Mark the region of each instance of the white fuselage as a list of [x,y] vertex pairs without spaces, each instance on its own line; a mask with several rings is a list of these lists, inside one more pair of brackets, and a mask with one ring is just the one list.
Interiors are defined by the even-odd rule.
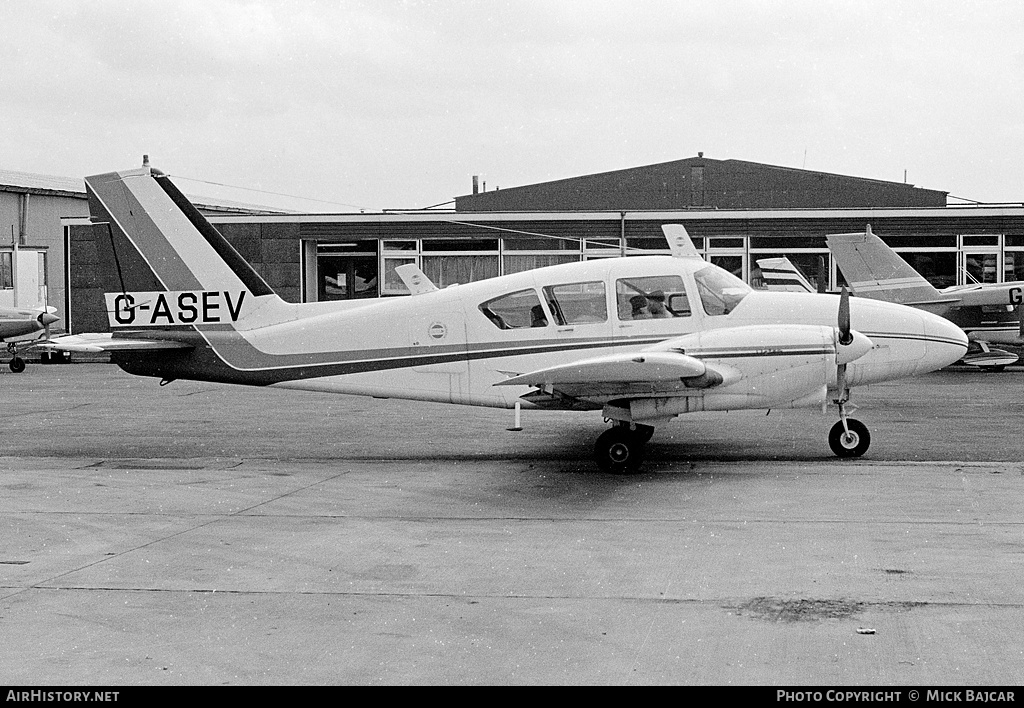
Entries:
[[[772,386],[786,387],[783,399],[793,405],[818,405],[824,396],[823,388],[836,386],[834,349],[831,361],[819,356],[765,368],[764,352],[750,349],[748,334],[737,333],[734,349],[729,346],[731,328],[800,325],[835,328],[840,297],[830,295],[750,291],[728,312],[707,305],[693,273],[713,266],[698,260],[654,256],[604,260],[540,269],[409,297],[367,301],[364,305],[333,309],[324,304],[271,307],[267,324],[237,329],[233,346],[216,335],[203,335],[231,367],[254,372],[269,366],[308,366],[319,361],[337,361],[340,352],[350,366],[346,373],[284,381],[273,385],[297,389],[511,408],[531,387],[494,386],[508,377],[578,359],[621,352],[642,351],[678,337],[720,331],[713,351],[700,352],[706,360],[740,372],[739,380],[716,388],[684,391],[687,396],[704,400],[688,410],[711,410],[711,396],[725,396],[730,408],[773,406]],[[846,367],[846,385],[856,386],[923,374],[954,362],[963,355],[967,340],[960,330],[941,317],[906,306],[857,298],[851,300],[851,327],[869,338],[873,348]],[[662,319],[633,319],[623,312],[621,298],[616,297],[617,283],[654,276],[681,278],[690,302],[689,315]],[[485,315],[480,306],[504,294],[534,291],[545,306],[546,325],[501,328]],[[560,323],[545,295],[551,289],[564,293],[596,291],[603,287],[604,311]]]

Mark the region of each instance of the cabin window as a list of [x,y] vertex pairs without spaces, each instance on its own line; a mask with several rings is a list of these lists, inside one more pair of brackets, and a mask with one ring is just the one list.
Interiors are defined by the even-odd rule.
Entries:
[[710,316],[726,315],[733,311],[742,299],[751,292],[751,288],[741,280],[733,275],[719,268],[713,267],[705,267],[695,272],[694,276],[704,311]]
[[606,322],[608,317],[604,282],[594,281],[544,287],[544,295],[549,307],[558,325],[569,325]]
[[624,278],[616,280],[616,302],[618,317],[623,321],[691,316],[691,313],[682,278],[676,275],[669,276],[653,276]]
[[511,329],[541,327],[547,326],[548,320],[537,294],[534,290],[529,289],[514,292],[485,302],[478,306],[481,312],[496,326],[500,329]]

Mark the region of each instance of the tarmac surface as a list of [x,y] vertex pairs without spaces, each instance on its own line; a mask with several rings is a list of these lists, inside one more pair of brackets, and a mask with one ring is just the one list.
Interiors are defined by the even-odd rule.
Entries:
[[598,473],[590,459],[592,444],[604,427],[599,414],[523,412],[523,432],[507,432],[512,412],[188,382],[163,386],[104,364],[31,365],[22,375],[0,370],[3,434],[0,438],[0,683],[22,685],[571,684],[575,685],[988,686],[1020,684],[1024,678],[1024,453],[1019,426],[1024,407],[1024,372],[985,373],[954,370],[853,392],[874,441],[863,459],[837,460],[825,437],[838,416],[814,410],[699,414],[682,417],[655,433],[643,472],[629,477]]

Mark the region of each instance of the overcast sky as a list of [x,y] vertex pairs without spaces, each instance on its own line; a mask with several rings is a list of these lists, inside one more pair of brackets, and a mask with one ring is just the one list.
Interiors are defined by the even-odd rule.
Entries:
[[[1024,4],[1018,0],[729,1],[472,0],[276,0],[91,0],[87,2],[0,0],[0,168],[72,177],[137,167],[145,153],[186,192],[318,212],[431,206],[471,192],[471,177],[478,174],[490,190],[687,158],[697,154],[903,182],[985,202],[1024,201]],[[250,188],[259,192],[226,189],[190,179]],[[264,192],[303,196],[321,201],[288,200]]]

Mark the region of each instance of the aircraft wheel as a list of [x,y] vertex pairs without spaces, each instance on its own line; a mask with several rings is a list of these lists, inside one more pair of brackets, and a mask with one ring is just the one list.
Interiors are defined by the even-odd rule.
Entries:
[[599,468],[603,471],[618,474],[629,474],[637,471],[643,461],[644,441],[626,426],[615,426],[601,434],[595,443],[595,459]]
[[26,367],[25,361],[19,357],[13,357],[9,363],[10,370],[14,373],[20,373],[24,371]]
[[840,457],[859,457],[866,452],[870,444],[870,435],[866,426],[859,421],[852,419],[847,419],[847,425],[849,429],[849,434],[845,431],[842,421],[837,422],[832,428],[828,437],[829,444],[833,452]]
[[631,431],[636,438],[642,443],[648,442],[652,437],[655,431],[655,427],[641,424],[636,424],[635,429]]

